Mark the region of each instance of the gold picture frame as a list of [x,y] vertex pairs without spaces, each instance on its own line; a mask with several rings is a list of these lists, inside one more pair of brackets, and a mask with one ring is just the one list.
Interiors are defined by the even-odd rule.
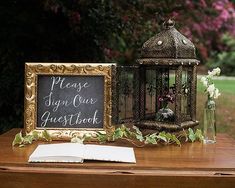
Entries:
[[41,128],[37,127],[37,110],[38,80],[38,76],[86,76],[90,77],[97,76],[103,76],[104,80],[103,113],[103,128],[62,128],[60,127],[46,128],[53,140],[66,140],[70,139],[75,136],[81,137],[85,134],[94,138],[96,137],[98,131],[111,135],[113,133],[114,129],[111,123],[112,95],[112,73],[113,69],[116,65],[115,64],[81,63],[38,63],[30,62],[25,64],[25,81],[24,116],[24,128],[26,133],[31,133],[29,132],[34,131],[42,132],[46,127]]

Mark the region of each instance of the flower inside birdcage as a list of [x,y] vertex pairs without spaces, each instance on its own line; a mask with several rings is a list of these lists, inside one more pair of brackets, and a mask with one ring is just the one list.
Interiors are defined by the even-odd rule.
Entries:
[[169,93],[162,96],[159,96],[158,99],[159,103],[163,104],[162,105],[162,108],[167,108],[169,103],[170,101],[170,103],[174,103],[174,97],[172,93]]
[[161,107],[156,114],[156,120],[159,121],[174,121],[174,114],[173,109],[172,111],[169,107],[169,103],[174,103],[175,99],[175,93],[174,95],[175,87],[171,86],[173,87],[170,87],[170,91],[169,92],[165,92],[165,94],[161,96],[158,97],[158,99],[159,105],[157,106],[161,106]]

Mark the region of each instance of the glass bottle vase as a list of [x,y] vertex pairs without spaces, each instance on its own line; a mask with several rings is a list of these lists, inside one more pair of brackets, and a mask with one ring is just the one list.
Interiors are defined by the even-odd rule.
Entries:
[[204,143],[216,143],[216,105],[214,100],[208,97],[208,99],[205,104],[204,111],[204,116],[203,129]]

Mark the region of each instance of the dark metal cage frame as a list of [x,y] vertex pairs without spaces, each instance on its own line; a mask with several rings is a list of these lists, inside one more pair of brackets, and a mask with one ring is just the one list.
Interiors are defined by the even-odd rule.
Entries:
[[[197,79],[196,68],[199,62],[196,58],[195,51],[195,47],[192,42],[174,28],[174,23],[171,19],[164,23],[164,30],[145,42],[142,48],[140,58],[137,60],[135,65],[129,66],[118,66],[115,71],[113,91],[113,123],[117,124],[126,123],[133,123],[141,128],[147,129],[175,131],[180,130],[184,128],[191,127],[198,125],[198,121],[196,119],[196,91]],[[157,112],[162,109],[163,103],[158,101],[160,95],[161,97],[165,91],[169,91],[171,87],[174,89],[174,120],[170,121],[157,121],[155,118]],[[149,102],[147,97],[151,99],[151,106],[154,110],[148,110]],[[174,81],[174,88],[170,84],[171,76]],[[184,100],[186,106],[182,108],[182,102]],[[170,72],[174,72],[174,76],[170,75]],[[185,81],[181,76],[185,74]],[[184,90],[185,86],[189,87]],[[187,89],[187,93],[183,92]],[[155,106],[153,108],[153,102]]]

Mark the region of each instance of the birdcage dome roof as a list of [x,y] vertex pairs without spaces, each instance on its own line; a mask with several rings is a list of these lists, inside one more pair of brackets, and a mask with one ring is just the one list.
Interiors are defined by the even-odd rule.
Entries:
[[164,29],[159,33],[152,37],[144,43],[141,50],[141,54],[140,58],[154,58],[181,59],[194,59],[196,58],[195,51],[195,47],[193,43],[186,37],[177,30],[174,26],[174,21],[170,20],[169,20],[164,23]]

